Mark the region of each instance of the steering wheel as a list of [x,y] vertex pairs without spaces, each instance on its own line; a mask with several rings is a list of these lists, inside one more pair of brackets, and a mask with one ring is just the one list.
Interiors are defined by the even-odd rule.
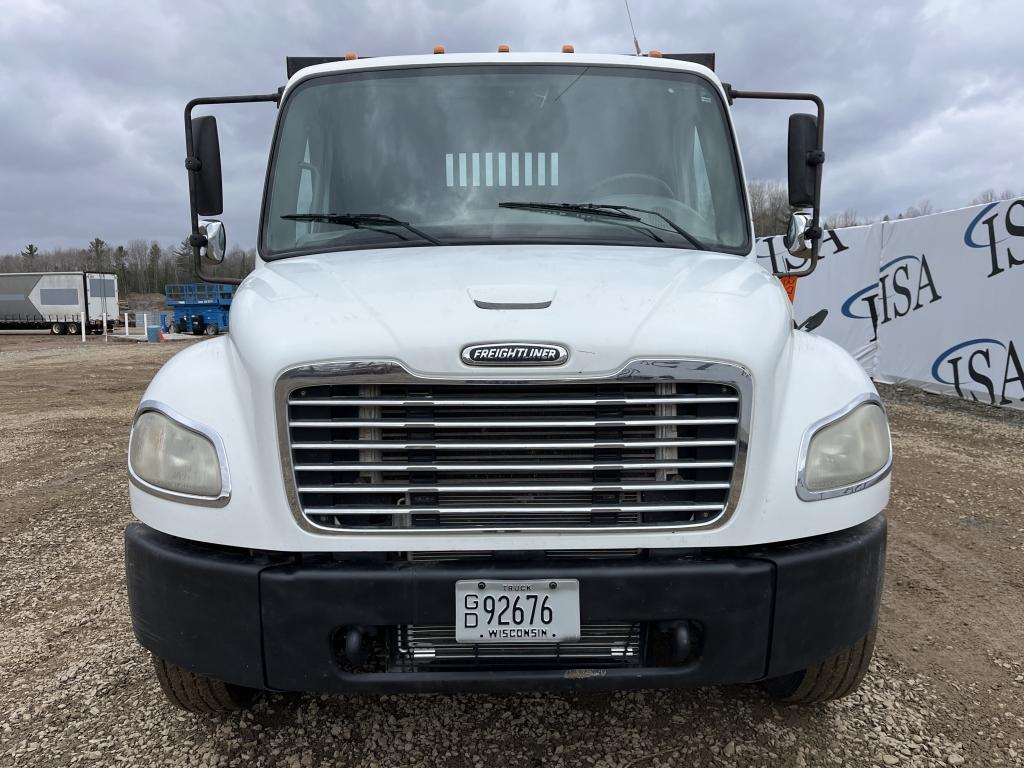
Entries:
[[670,199],[675,199],[676,197],[673,189],[662,179],[651,175],[639,173],[623,173],[606,178],[589,188],[584,196],[586,200],[592,200],[597,197],[596,192],[601,189],[621,182],[638,181],[644,182],[652,186],[656,186],[665,192]]

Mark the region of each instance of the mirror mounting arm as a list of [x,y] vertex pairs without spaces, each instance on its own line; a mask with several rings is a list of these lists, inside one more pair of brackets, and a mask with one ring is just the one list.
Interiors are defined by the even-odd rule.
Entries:
[[825,155],[823,147],[825,110],[823,100],[815,94],[798,92],[746,91],[735,90],[731,84],[723,83],[725,94],[730,105],[737,99],[781,100],[810,101],[816,105],[817,114],[816,147],[807,153],[807,164],[815,168],[814,192],[814,202],[810,224],[804,232],[805,239],[811,242],[811,251],[807,266],[801,270],[787,273],[790,277],[803,277],[809,275],[815,270],[819,257],[820,243],[823,236],[823,231],[820,222],[821,188]]
[[825,161],[825,153],[821,150],[811,150],[807,152],[806,160],[807,164],[813,166],[822,165]]
[[187,170],[189,193],[191,231],[188,240],[193,249],[194,268],[198,277],[205,282],[222,283],[237,285],[241,283],[241,279],[213,276],[206,273],[203,268],[200,249],[207,244],[206,237],[199,232],[199,218],[197,210],[197,176],[203,165],[195,153],[195,143],[192,122],[192,112],[195,107],[204,105],[270,102],[279,103],[282,91],[276,93],[241,96],[211,97],[196,98],[187,103],[184,113],[186,148],[185,166]]

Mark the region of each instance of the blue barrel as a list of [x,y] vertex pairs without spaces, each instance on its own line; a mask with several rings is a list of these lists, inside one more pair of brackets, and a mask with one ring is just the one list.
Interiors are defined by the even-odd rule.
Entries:
[[160,341],[160,328],[157,326],[150,326],[146,328],[147,338],[148,343],[156,343]]

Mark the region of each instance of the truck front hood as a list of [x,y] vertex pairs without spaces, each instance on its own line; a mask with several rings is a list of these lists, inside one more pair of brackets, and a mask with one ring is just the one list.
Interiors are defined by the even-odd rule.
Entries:
[[629,359],[662,357],[711,359],[742,364],[754,373],[771,371],[778,364],[792,328],[789,304],[777,280],[750,260],[730,255],[673,249],[579,246],[467,246],[459,247],[422,247],[323,254],[272,262],[256,270],[237,292],[231,311],[231,339],[244,365],[259,379],[298,365],[329,360],[395,359],[414,372],[429,375],[507,376],[509,369],[468,367],[460,359],[465,345],[493,342],[550,342],[569,349],[568,363],[556,368],[516,368],[520,375],[560,376],[618,371]]

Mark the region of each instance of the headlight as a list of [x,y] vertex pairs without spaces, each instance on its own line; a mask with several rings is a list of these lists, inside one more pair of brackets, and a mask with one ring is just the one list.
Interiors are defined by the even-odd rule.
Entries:
[[129,467],[132,478],[140,482],[146,490],[165,492],[168,497],[209,503],[226,502],[228,493],[226,468],[223,462],[223,451],[218,449],[219,437],[205,433],[199,425],[185,423],[185,419],[172,417],[161,410],[145,409],[150,404],[144,403],[132,429],[129,451]]
[[889,466],[891,459],[891,444],[887,418],[880,404],[872,400],[862,403],[844,415],[817,429],[811,436],[806,446],[806,453],[798,487],[801,497],[809,500],[861,489],[853,487],[869,479],[882,479],[880,473]]

